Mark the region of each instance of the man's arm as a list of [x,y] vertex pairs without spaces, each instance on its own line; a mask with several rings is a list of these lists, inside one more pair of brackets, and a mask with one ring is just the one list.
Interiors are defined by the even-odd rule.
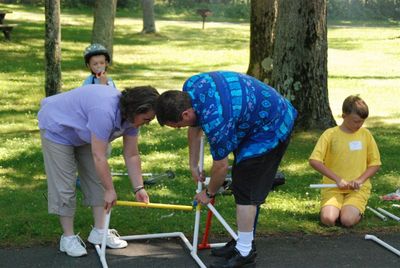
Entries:
[[188,130],[188,134],[189,156],[189,164],[192,176],[194,181],[197,183],[197,181],[203,181],[204,179],[203,170],[199,170],[200,145],[203,132],[201,128],[199,127],[189,127]]
[[102,184],[105,189],[104,198],[105,204],[105,208],[108,212],[115,203],[117,199],[117,197],[112,180],[109,165],[107,159],[106,154],[108,143],[104,141],[99,139],[92,133],[91,140],[92,154],[96,171],[101,180]]
[[141,161],[138,148],[138,136],[131,136],[125,135],[123,138],[123,146],[124,150],[123,151],[124,159],[128,172],[129,177],[131,181],[135,194],[137,201],[148,203],[149,199],[148,195],[144,188],[141,167]]
[[195,195],[195,200],[204,204],[208,204],[210,202],[211,198],[213,198],[225,180],[227,174],[228,168],[228,157],[225,158],[221,160],[214,160],[213,163],[211,170],[211,176],[210,181],[207,187],[207,189],[205,189],[201,192]]
[[215,195],[220,187],[222,186],[226,178],[229,166],[228,161],[228,157],[218,161],[214,160],[213,163],[211,170],[211,176],[210,181],[208,185],[208,193],[212,195]]

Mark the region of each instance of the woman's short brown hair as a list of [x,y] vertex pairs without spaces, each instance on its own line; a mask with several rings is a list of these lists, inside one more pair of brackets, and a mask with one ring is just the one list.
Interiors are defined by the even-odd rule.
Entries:
[[150,86],[137,86],[139,87],[126,88],[122,91],[122,95],[120,99],[120,106],[121,116],[123,120],[133,121],[134,117],[138,114],[145,113],[151,110],[156,111],[156,103],[159,96],[158,91],[154,88]]

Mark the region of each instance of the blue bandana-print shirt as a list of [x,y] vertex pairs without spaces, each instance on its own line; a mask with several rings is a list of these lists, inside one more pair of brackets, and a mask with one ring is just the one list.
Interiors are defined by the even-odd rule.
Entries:
[[189,94],[192,102],[192,106],[197,116],[197,125],[201,127],[207,136],[211,151],[214,160],[220,160],[226,157],[233,151],[237,162],[262,155],[270,151],[278,145],[280,141],[285,141],[292,131],[297,112],[288,100],[283,97],[274,89],[254,78],[240,73],[221,71],[198,74],[191,77],[184,83],[183,90]]

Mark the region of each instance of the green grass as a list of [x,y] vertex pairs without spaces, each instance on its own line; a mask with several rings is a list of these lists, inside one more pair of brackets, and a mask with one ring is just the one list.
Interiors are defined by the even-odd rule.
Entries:
[[[7,42],[0,38],[0,173],[0,246],[17,246],[56,242],[61,232],[57,217],[47,214],[47,203],[45,197],[47,189],[36,117],[40,101],[44,95],[44,20],[43,9],[0,4],[0,9],[10,9],[14,12],[6,15],[6,22],[19,24],[12,34],[12,42]],[[372,207],[383,207],[399,215],[400,211],[391,208],[392,202],[381,202],[378,196],[391,192],[400,187],[398,158],[400,129],[400,114],[397,102],[400,97],[399,85],[400,55],[400,32],[397,23],[376,24],[372,22],[361,24],[354,25],[347,23],[330,24],[328,32],[329,44],[329,95],[332,112],[339,121],[342,100],[349,94],[360,94],[370,106],[370,117],[366,123],[374,135],[380,148],[383,164],[381,171],[373,180],[373,193],[369,202]],[[128,17],[124,12],[117,14],[114,42],[114,63],[109,72],[119,88],[145,84],[151,84],[160,90],[179,89],[186,78],[198,72],[221,69],[245,72],[248,64],[249,23],[206,23],[206,30],[201,30],[201,22],[161,20],[156,22],[159,33],[155,35],[141,35],[142,20]],[[329,234],[334,233],[382,231],[400,231],[399,224],[393,221],[382,222],[367,211],[364,221],[351,230],[321,227],[318,219],[319,205],[319,192],[308,188],[309,183],[318,183],[321,177],[307,165],[307,159],[321,131],[296,132],[281,167],[287,178],[286,184],[270,194],[266,204],[262,206],[258,228],[259,234],[304,233]],[[188,171],[186,131],[162,128],[154,122],[141,130],[140,147],[144,172],[161,172],[170,168],[177,174],[175,179],[148,188],[152,202],[190,205],[195,191],[195,186]],[[67,10],[62,17],[62,69],[63,91],[79,86],[88,73],[84,66],[82,52],[90,42],[92,15],[90,10]],[[134,234],[173,231],[183,231],[191,237],[195,215],[190,212],[177,212],[165,210],[118,207],[113,210],[111,224],[123,234]],[[91,216],[90,209],[78,205],[75,229],[85,238],[90,230]],[[216,207],[228,222],[235,228],[234,204],[232,196],[218,197]],[[120,200],[133,200],[129,180],[125,177],[116,177],[114,181]],[[121,154],[121,140],[113,144],[113,152],[110,162],[114,170],[124,170]],[[215,219],[212,234],[224,234],[223,228]],[[206,168],[211,166],[211,156],[206,155]],[[201,214],[204,221],[206,213],[205,209]]]

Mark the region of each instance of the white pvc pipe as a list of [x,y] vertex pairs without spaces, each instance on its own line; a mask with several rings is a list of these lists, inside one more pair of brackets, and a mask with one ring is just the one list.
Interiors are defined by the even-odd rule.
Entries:
[[400,251],[383,241],[376,237],[377,236],[366,234],[365,237],[366,240],[372,240],[377,243],[381,245],[387,249],[391,251],[397,255],[400,256]]
[[121,236],[120,239],[127,240],[142,240],[146,239],[163,238],[167,238],[180,237],[181,233],[182,232],[173,232],[169,233],[163,233],[147,234],[137,235]]
[[337,185],[335,184],[310,184],[310,188],[337,188]]
[[[194,229],[193,238],[193,248],[191,254],[197,254],[199,229],[201,212],[200,208],[201,208],[200,204],[197,204],[196,208],[195,219]],[[199,162],[199,172],[201,173],[203,172],[204,164],[204,137],[202,136],[200,141]],[[202,190],[202,182],[198,180],[196,193],[200,193]]]
[[387,221],[387,218],[383,215],[374,209],[368,206],[366,208],[372,212],[377,216],[384,221]]
[[186,237],[182,232],[172,232],[170,233],[165,233],[149,234],[139,235],[121,236],[120,238],[127,241],[132,240],[141,240],[145,239],[162,238],[169,238],[178,237],[182,239],[182,240],[190,251],[192,257],[201,268],[206,268],[205,264],[204,264],[198,256],[193,250],[193,248],[189,241]]
[[392,207],[395,207],[400,208],[400,205],[396,204],[392,204]]
[[377,208],[377,210],[389,217],[397,221],[400,221],[400,218],[393,214],[381,208]]
[[108,268],[107,262],[106,259],[106,241],[108,233],[109,226],[111,213],[111,209],[110,212],[106,214],[105,218],[104,227],[104,234],[103,234],[101,246],[99,245],[95,245],[95,247],[96,251],[99,256],[103,268]]
[[224,242],[222,243],[212,243],[207,245],[211,248],[219,248],[224,246],[228,243]]
[[221,223],[224,227],[230,234],[236,241],[238,238],[237,234],[233,231],[224,219],[214,207],[211,203],[208,203],[207,205],[208,207]]
[[200,145],[199,160],[199,166],[200,172],[203,172],[204,164],[204,137],[202,136],[200,141]]
[[101,249],[99,245],[95,245],[95,250],[96,248],[97,254],[98,254],[103,268],[108,268],[108,265],[106,260],[105,255],[101,255]]
[[[201,260],[197,254],[198,242],[198,238],[200,219],[200,204],[198,204],[196,208],[196,214],[194,230],[193,241],[193,246],[189,241],[182,232],[163,233],[153,234],[136,235],[126,236],[119,237],[124,240],[135,240],[157,238],[180,237],[183,241],[189,250],[192,257],[201,268],[207,268],[205,264]],[[100,258],[103,268],[108,268],[105,256],[106,243],[106,239],[108,232],[109,225],[110,221],[111,211],[105,216],[105,234],[102,240],[102,247],[95,245],[96,250]],[[208,204],[208,207],[223,225],[227,231],[231,234],[236,241],[238,237],[222,217],[213,206],[212,204]],[[204,163],[204,139],[202,136],[200,144],[200,152],[199,167],[201,173],[203,171]],[[200,193],[202,190],[202,182],[199,181],[196,193]],[[216,243],[209,246],[214,247],[221,247],[227,243]]]
[[[111,172],[111,175],[116,176],[127,176],[130,175],[126,172]],[[153,176],[153,174],[151,173],[143,173],[140,175],[145,176]]]

